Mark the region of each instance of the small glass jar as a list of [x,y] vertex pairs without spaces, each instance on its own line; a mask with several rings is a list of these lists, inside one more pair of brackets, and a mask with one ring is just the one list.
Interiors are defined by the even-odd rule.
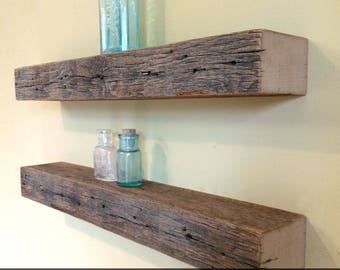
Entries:
[[98,129],[97,132],[98,140],[98,144],[95,148],[93,153],[94,163],[94,175],[96,179],[107,181],[114,181],[116,178],[116,156],[117,150],[113,144],[112,131],[109,129]]
[[135,129],[123,129],[121,134],[119,134],[119,148],[117,152],[117,185],[125,187],[136,187],[142,185],[142,171],[141,152],[138,145],[138,141],[139,135],[137,134]]
[[102,54],[132,49],[136,49],[140,47],[140,0],[99,0],[100,35],[100,49]]

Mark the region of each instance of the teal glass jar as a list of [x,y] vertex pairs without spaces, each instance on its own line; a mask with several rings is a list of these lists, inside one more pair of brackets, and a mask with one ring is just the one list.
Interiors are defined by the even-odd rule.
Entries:
[[140,0],[99,0],[100,35],[100,48],[101,54],[140,48]]
[[138,143],[139,135],[137,134],[135,129],[123,129],[121,134],[119,134],[119,148],[117,151],[117,185],[125,187],[136,187],[142,185],[142,169],[141,152],[139,148]]

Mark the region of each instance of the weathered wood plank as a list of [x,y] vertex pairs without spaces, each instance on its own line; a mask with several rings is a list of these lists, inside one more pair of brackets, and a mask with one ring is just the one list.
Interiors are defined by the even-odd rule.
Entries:
[[118,186],[113,182],[94,180],[92,168],[61,162],[25,167],[21,167],[21,188],[23,196],[95,224],[105,229],[150,247],[188,263],[198,267],[237,268],[275,267],[292,267],[299,268],[304,266],[305,217],[301,215],[277,209],[172,186],[144,180],[143,185],[138,188],[123,188]]
[[252,95],[302,95],[306,94],[307,74],[307,39],[266,30],[250,30],[246,31],[197,39],[155,47],[145,48],[59,62],[19,68],[15,69],[15,77],[16,99],[21,100],[94,100],[117,99],[150,99],[173,98],[213,97]]

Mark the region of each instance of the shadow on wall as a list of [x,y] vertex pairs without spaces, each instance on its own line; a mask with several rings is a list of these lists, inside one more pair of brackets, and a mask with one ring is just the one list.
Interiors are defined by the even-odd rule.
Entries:
[[[137,130],[140,136],[139,143],[139,147],[141,151],[142,157],[143,163],[142,161],[143,178],[145,179],[146,175],[148,175],[147,180],[156,180],[161,183],[167,184],[168,180],[167,159],[165,149],[166,145],[161,142],[154,142],[151,147],[151,155],[148,155],[147,152],[150,151],[146,144],[146,139],[142,130]],[[148,167],[152,168],[148,174],[147,172],[149,171]]]
[[288,105],[296,108],[303,105],[305,97],[234,97],[233,98],[187,99],[111,101],[94,101],[62,102],[62,111],[64,126],[66,131],[88,132],[93,133],[93,127],[108,125],[116,130],[126,126],[133,126],[142,131],[146,139],[167,141],[200,143],[209,142],[231,145],[247,145],[251,144],[263,146],[277,144],[278,147],[286,141],[276,136],[284,135],[277,130],[278,134],[272,134],[274,138],[270,138],[268,132],[274,128],[282,129],[292,124],[292,118],[299,117],[298,112],[284,111]]
[[[318,233],[311,223],[307,220],[307,233],[306,240],[307,238],[306,248],[306,267],[321,268],[337,268],[338,266],[335,261],[331,256],[326,245],[322,240]],[[327,245],[329,246],[330,242],[328,240]],[[336,250],[336,248],[333,249]]]
[[162,145],[158,143],[155,143],[152,149],[152,153],[151,156],[154,157],[151,161],[150,166],[152,169],[150,173],[150,179],[156,180],[159,182],[166,184],[168,183],[167,159],[166,153]]

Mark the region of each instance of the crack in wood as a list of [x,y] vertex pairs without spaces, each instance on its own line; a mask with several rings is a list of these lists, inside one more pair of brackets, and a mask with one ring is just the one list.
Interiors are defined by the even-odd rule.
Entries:
[[268,258],[268,259],[262,262],[261,264],[267,264],[273,261],[275,261],[279,259],[280,258]]

